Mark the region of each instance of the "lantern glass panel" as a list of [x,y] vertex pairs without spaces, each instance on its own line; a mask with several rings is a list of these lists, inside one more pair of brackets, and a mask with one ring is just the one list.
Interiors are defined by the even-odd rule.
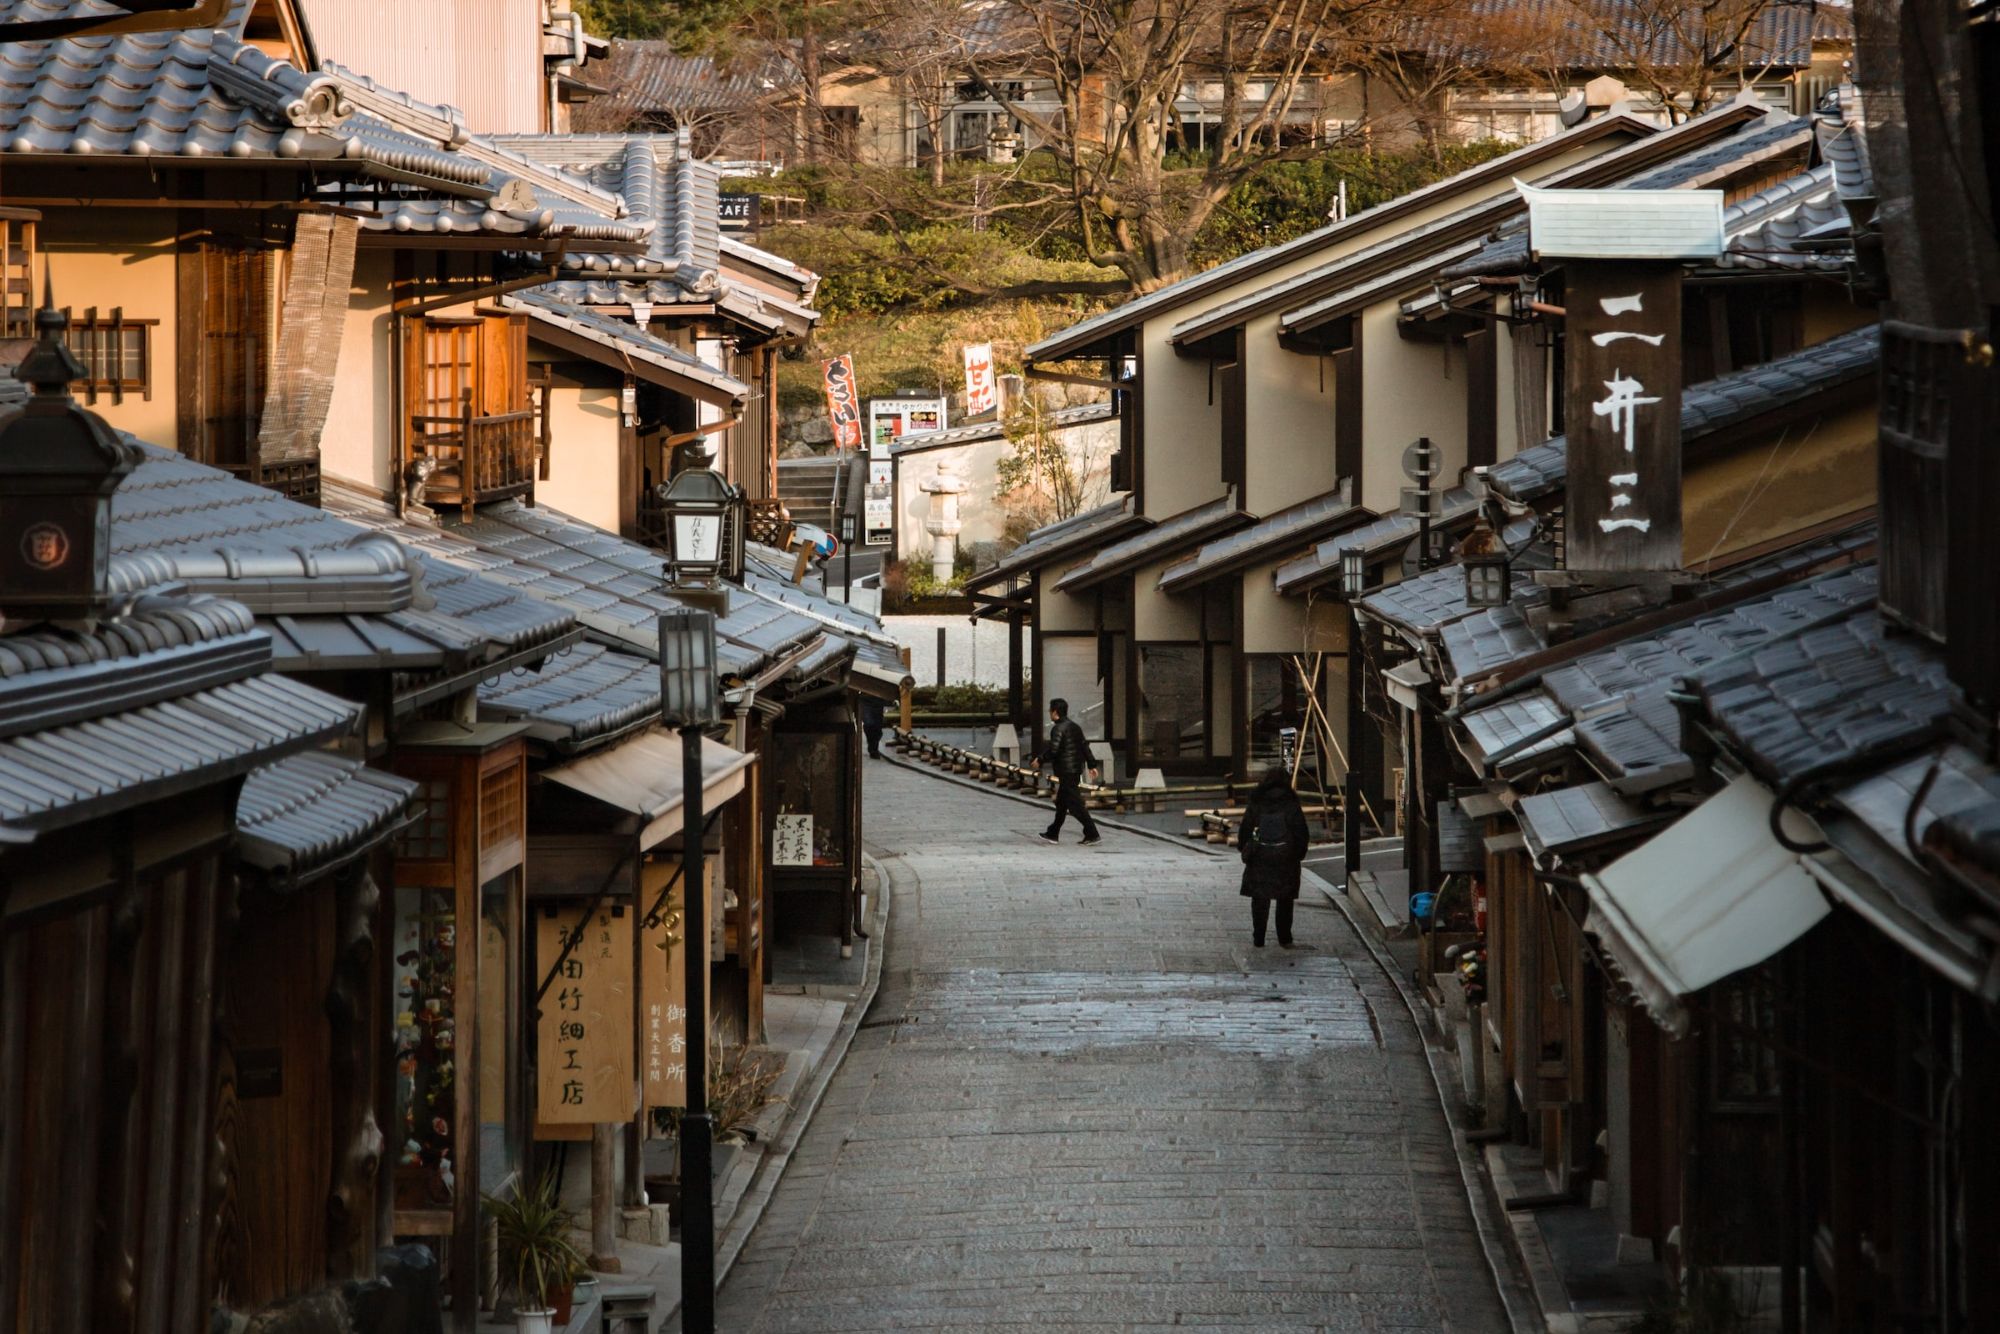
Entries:
[[1466,603],[1473,608],[1492,608],[1504,605],[1510,598],[1510,571],[1505,557],[1472,557],[1465,563]]
[[713,566],[719,563],[722,532],[722,516],[715,514],[676,513],[672,517],[673,553],[676,566]]
[[701,726],[717,721],[719,714],[718,685],[715,663],[715,618],[709,611],[679,610],[661,614],[659,625],[662,719],[670,726]]
[[1349,597],[1359,597],[1366,589],[1366,570],[1364,553],[1358,549],[1343,549],[1340,558],[1340,586],[1343,594]]

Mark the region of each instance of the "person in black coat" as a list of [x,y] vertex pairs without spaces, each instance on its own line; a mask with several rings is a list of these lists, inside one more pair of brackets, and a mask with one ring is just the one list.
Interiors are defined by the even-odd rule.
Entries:
[[876,697],[863,695],[860,700],[863,733],[869,758],[881,759],[880,742],[884,731],[885,709],[883,701]]
[[1309,847],[1309,833],[1305,815],[1283,767],[1273,767],[1265,775],[1249,799],[1237,839],[1244,868],[1240,893],[1252,900],[1253,946],[1263,947],[1272,903],[1277,905],[1277,930],[1280,947],[1291,947],[1294,906],[1300,887],[1300,867]]

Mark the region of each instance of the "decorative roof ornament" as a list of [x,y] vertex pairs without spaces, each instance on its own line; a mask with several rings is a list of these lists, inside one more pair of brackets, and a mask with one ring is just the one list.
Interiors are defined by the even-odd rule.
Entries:
[[11,621],[95,619],[110,612],[108,574],[111,495],[139,461],[138,451],[74,398],[69,386],[88,372],[66,342],[68,319],[53,303],[52,286],[45,267],[43,303],[36,315],[37,341],[15,374],[32,388],[29,402],[0,417],[0,615]]

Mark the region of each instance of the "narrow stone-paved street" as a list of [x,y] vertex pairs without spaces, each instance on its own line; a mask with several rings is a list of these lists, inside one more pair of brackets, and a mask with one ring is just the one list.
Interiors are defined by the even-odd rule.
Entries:
[[882,991],[721,1296],[718,1327],[729,1331],[992,1327],[1503,1330],[1508,1326],[1482,1251],[1419,1038],[1400,999],[1342,918],[1308,888],[1299,908],[1296,949],[1252,949],[1234,861],[1109,829],[1099,848],[1037,843],[1043,812],[885,763],[868,767],[868,833],[894,889]]

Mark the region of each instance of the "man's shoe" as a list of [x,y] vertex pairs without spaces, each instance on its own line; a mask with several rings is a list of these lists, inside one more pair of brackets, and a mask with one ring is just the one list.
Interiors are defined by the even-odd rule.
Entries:
[[1040,841],[1052,845],[1059,845],[1059,839],[1055,834],[1045,831],[1037,835]]
[[1256,948],[1262,948],[1266,945],[1263,938],[1253,938],[1252,945]]
[[1081,844],[1085,846],[1090,846],[1098,844],[1103,841],[1101,835],[1089,835],[1080,840]]

